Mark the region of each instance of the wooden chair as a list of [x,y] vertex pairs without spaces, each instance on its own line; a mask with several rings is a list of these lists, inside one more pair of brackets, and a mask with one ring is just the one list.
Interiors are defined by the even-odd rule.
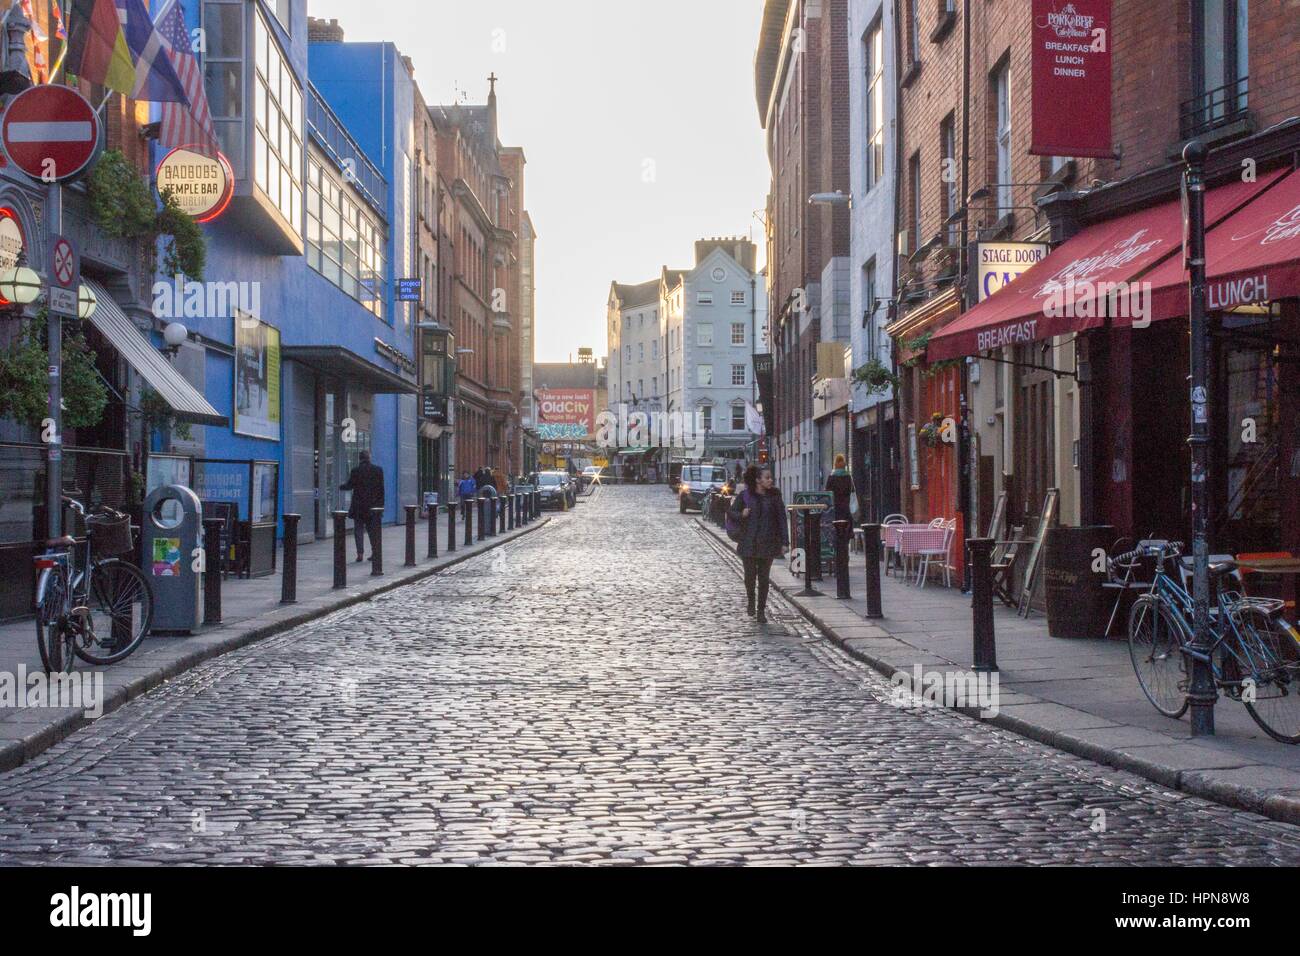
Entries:
[[1023,525],[1011,528],[1010,540],[998,542],[996,550],[1001,554],[996,554],[991,566],[994,593],[1006,607],[1017,607],[1018,603],[1013,590],[1015,568],[1023,542],[1022,537],[1024,530]]

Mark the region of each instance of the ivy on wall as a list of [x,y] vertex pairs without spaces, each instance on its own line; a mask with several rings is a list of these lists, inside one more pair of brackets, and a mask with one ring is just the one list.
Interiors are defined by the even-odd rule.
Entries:
[[[38,429],[48,414],[48,347],[46,335],[48,312],[43,308],[18,334],[11,346],[0,358],[0,417],[10,418]],[[62,366],[63,419],[65,427],[76,428],[93,427],[101,421],[108,399],[108,389],[95,369],[95,356],[81,332],[68,325],[63,335]]]

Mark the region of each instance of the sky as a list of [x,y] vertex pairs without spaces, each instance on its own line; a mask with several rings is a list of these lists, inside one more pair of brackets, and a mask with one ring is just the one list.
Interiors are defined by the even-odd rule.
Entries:
[[565,362],[584,346],[606,354],[606,305],[610,281],[634,283],[657,278],[662,267],[683,268],[693,265],[693,241],[711,236],[753,235],[763,259],[761,223],[754,216],[765,204],[769,174],[753,89],[753,59],[763,0],[307,0],[309,16],[338,19],[348,41],[392,41],[414,61],[416,78],[427,103],[451,103],[465,91],[471,104],[486,102],[489,73],[497,74],[499,129],[502,144],[525,149],[525,202],[537,231],[537,362]]

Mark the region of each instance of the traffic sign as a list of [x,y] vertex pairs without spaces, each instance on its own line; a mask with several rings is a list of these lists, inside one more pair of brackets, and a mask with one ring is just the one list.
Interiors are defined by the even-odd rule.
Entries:
[[29,177],[45,182],[66,182],[83,173],[94,159],[99,142],[100,126],[96,111],[80,93],[68,87],[55,85],[32,86],[16,96],[5,109],[0,129],[0,139],[11,162]]
[[80,280],[80,264],[78,252],[71,240],[59,235],[52,235],[50,239],[50,260],[48,269],[49,283],[49,304],[51,311],[74,318],[78,313],[78,303]]

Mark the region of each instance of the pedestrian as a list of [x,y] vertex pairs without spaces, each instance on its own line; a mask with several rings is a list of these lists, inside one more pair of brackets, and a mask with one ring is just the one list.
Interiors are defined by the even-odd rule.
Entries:
[[347,482],[340,486],[340,490],[353,492],[348,514],[354,523],[354,535],[358,564],[365,561],[364,553],[365,537],[369,531],[372,553],[375,548],[378,528],[371,528],[372,508],[383,507],[385,499],[384,474],[382,468],[372,464],[369,452],[362,450],[359,455],[359,465],[351,471]]
[[500,495],[505,496],[509,494],[509,488],[507,479],[504,473],[499,469],[492,469],[492,481],[497,491]]
[[461,499],[471,499],[477,494],[478,485],[473,476],[468,471],[464,471],[458,487],[458,493]]
[[775,559],[784,556],[789,544],[786,509],[779,490],[775,486],[771,470],[752,465],[743,474],[744,488],[734,499],[731,506],[733,520],[740,525],[740,536],[736,551],[743,561],[748,615],[755,616],[759,624],[768,623],[765,612],[769,592],[771,567]]
[[834,469],[827,480],[825,489],[833,494],[833,515],[832,520],[846,520],[851,522],[852,516],[851,500],[855,490],[851,475],[847,469],[845,455],[837,454],[834,459]]
[[732,484],[733,491],[738,490],[743,480],[742,470],[738,461],[734,468]]
[[474,477],[476,484],[476,493],[484,488],[490,481],[488,470],[485,466],[481,466],[475,473]]

